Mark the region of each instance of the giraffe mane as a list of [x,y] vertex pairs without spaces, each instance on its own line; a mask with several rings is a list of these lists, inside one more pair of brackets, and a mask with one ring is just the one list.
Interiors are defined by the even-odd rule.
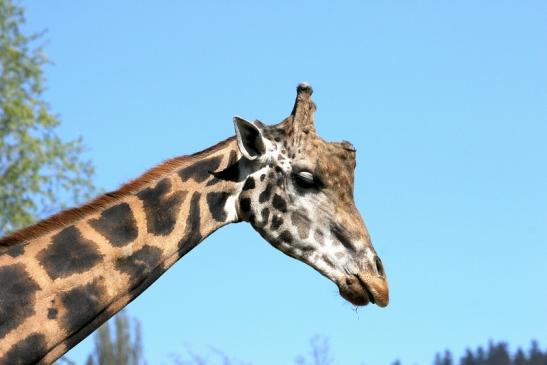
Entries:
[[165,161],[147,171],[142,175],[126,183],[116,190],[99,196],[87,203],[78,207],[70,208],[59,212],[30,226],[11,233],[0,239],[0,255],[6,252],[9,247],[31,240],[63,227],[67,226],[93,213],[106,208],[123,198],[133,194],[169,173],[190,163],[199,158],[206,156],[223,148],[236,138],[230,137],[207,149],[188,155],[176,157]]

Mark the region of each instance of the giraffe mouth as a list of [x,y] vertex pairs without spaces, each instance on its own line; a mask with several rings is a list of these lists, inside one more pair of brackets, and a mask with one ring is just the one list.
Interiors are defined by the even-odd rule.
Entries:
[[367,275],[360,275],[358,274],[347,277],[338,284],[340,293],[342,297],[354,305],[359,306],[365,306],[371,303],[383,307],[387,306],[389,299],[387,281],[383,278],[372,278]]

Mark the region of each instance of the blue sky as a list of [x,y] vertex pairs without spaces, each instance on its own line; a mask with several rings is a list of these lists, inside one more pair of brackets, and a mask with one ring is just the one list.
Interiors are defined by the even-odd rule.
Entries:
[[[282,255],[259,237],[247,224],[224,227],[184,258],[127,309],[142,322],[146,355],[150,364],[169,364],[171,353],[183,353],[187,347],[201,352],[212,346],[238,358],[262,365],[291,364],[296,356],[308,351],[308,339],[316,333],[329,336],[337,364],[388,364],[397,357],[407,364],[430,364],[434,353],[448,347],[456,352],[494,339],[527,346],[532,337],[547,345],[547,188],[547,3],[543,1],[394,1],[384,2],[280,1],[272,2],[92,1],[24,1],[30,30],[48,29],[46,51],[56,65],[47,68],[47,99],[63,121],[60,132],[65,139],[83,136],[96,170],[96,186],[111,190],[164,159],[201,150],[233,134],[232,115],[276,123],[290,113],[297,84],[305,79],[315,87],[316,127],[325,140],[349,140],[357,147],[356,200],[371,233],[376,248],[386,265],[392,299],[389,308],[367,307],[356,311],[339,297],[334,285],[305,265]],[[93,344],[88,338],[68,355],[81,363]]]

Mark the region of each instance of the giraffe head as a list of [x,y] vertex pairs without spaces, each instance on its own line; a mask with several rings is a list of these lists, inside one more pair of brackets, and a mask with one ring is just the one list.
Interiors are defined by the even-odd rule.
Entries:
[[246,179],[238,199],[237,209],[238,219],[249,222],[272,245],[286,254],[310,265],[337,285],[342,296],[355,305],[365,305],[371,302],[383,307],[388,304],[388,285],[382,263],[372,245],[367,229],[354,201],[354,171],[356,164],[356,149],[348,142],[328,143],[316,134],[313,117],[315,106],[311,99],[312,89],[307,83],[298,85],[295,105],[290,116],[277,125],[267,126],[258,121],[250,122],[238,117],[234,118],[238,146],[245,162],[240,165],[240,175]]

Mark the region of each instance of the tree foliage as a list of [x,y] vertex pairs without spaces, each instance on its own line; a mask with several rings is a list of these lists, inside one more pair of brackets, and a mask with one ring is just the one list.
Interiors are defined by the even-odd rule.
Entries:
[[86,199],[92,191],[91,177],[93,170],[91,163],[80,158],[83,148],[81,139],[65,142],[55,134],[60,122],[59,118],[52,113],[43,96],[45,84],[43,67],[49,63],[41,45],[36,45],[42,34],[25,35],[21,29],[25,21],[23,8],[11,0],[0,0],[0,212],[0,235],[30,224],[38,218],[65,206]]
[[310,346],[309,359],[303,356],[299,356],[296,360],[296,365],[332,365],[334,362],[331,354],[329,340],[325,337],[316,335],[310,339]]
[[93,353],[89,355],[85,365],[146,365],[143,352],[140,323],[136,320],[130,321],[125,312],[120,312],[114,319],[104,324],[94,334],[95,346]]
[[464,355],[460,358],[459,362],[455,361],[450,351],[446,350],[443,354],[437,353],[432,364],[437,365],[453,364],[462,365],[547,365],[547,351],[542,351],[536,341],[533,341],[527,354],[521,347],[513,354],[509,351],[508,344],[504,342],[495,343],[490,341],[487,348],[479,347],[474,351],[467,349]]
[[199,354],[187,348],[186,356],[182,356],[177,354],[172,354],[171,356],[174,364],[177,365],[251,365],[251,363],[245,362],[235,359],[231,358],[223,352],[219,350],[211,347],[209,353],[203,353]]
[[[547,365],[547,351],[543,351],[537,342],[533,341],[530,348],[527,352],[520,348],[513,354],[510,352],[507,344],[503,342],[496,343],[490,342],[487,348],[479,347],[474,351],[467,349],[462,357],[458,361],[449,350],[436,354],[433,361],[433,365]],[[335,360],[331,352],[328,339],[322,336],[313,336],[310,342],[310,348],[308,356],[298,356],[295,362],[296,365],[330,365],[339,364]],[[189,355],[186,359],[175,355],[174,360],[175,365],[239,365],[244,363],[232,360],[217,350],[213,357],[195,353],[188,351]],[[391,365],[402,365],[401,360],[395,360]]]

